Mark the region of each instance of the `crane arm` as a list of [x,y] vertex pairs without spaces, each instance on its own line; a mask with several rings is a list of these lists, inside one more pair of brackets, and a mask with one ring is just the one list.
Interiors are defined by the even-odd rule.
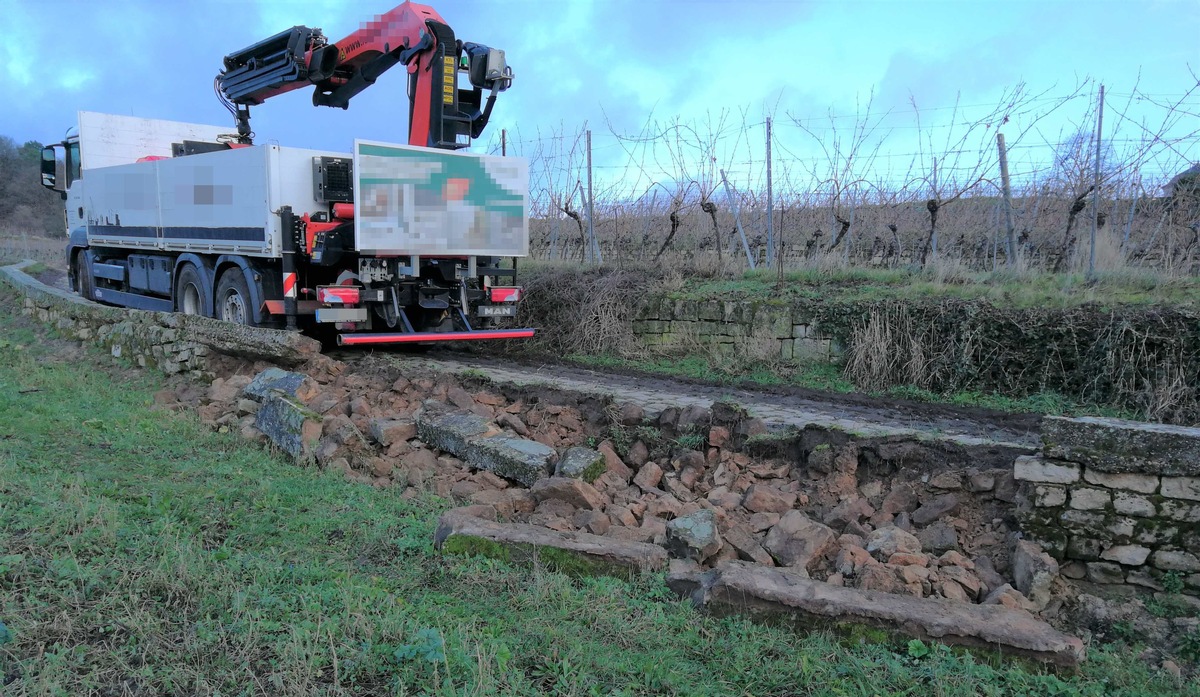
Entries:
[[[249,108],[277,95],[313,85],[313,105],[347,108],[350,100],[398,63],[407,65],[409,84],[409,144],[446,149],[459,149],[481,134],[491,114],[497,93],[510,87],[513,76],[502,51],[479,44],[459,42],[446,22],[430,7],[406,1],[337,42],[329,43],[320,29],[297,26],[225,57],[224,68],[216,79],[221,93],[238,118],[239,135],[249,141]],[[459,89],[457,73],[466,72],[471,87]]]

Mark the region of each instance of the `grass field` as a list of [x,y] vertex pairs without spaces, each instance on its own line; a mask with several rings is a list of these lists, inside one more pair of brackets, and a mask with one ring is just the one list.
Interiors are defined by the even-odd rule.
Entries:
[[759,299],[786,302],[796,299],[817,300],[949,299],[986,300],[1003,307],[1067,307],[1087,303],[1112,305],[1200,307],[1200,277],[1172,276],[1139,269],[1101,272],[1091,279],[1084,274],[1056,274],[1028,271],[969,272],[957,268],[932,266],[925,269],[870,269],[837,266],[785,272],[781,280],[776,272],[765,270],[745,272],[739,277],[690,282],[675,293],[676,297],[692,299]]
[[1058,393],[1046,392],[1020,397],[1011,397],[994,393],[971,391],[940,393],[912,386],[898,386],[877,392],[860,390],[844,376],[842,367],[829,363],[804,363],[712,352],[697,348],[688,354],[639,357],[609,355],[570,354],[564,359],[582,366],[601,369],[633,370],[666,377],[678,377],[731,386],[788,386],[839,393],[863,393],[875,397],[996,410],[1015,413],[1031,413],[1061,416],[1096,416],[1137,419],[1139,415],[1133,412],[1112,407],[1078,402]]
[[127,369],[102,368],[109,359],[48,340],[0,304],[0,345],[7,355],[0,373],[0,695],[402,695],[406,694],[707,695],[1107,695],[1200,694],[1200,689],[1144,668],[1130,647],[1094,648],[1080,676],[1061,678],[1009,666],[991,667],[950,651],[839,643],[824,634],[802,635],[737,619],[710,619],[667,597],[660,577],[630,583],[605,579],[574,579],[538,568],[514,568],[490,560],[440,557],[429,545],[436,515],[447,503],[426,495],[404,502],[395,489],[379,490],[294,465],[233,437],[204,430],[193,416],[161,413],[150,408],[157,378]]

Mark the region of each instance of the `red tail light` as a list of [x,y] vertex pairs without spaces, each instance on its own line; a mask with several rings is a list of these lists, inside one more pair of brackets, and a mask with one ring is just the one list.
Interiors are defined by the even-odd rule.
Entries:
[[356,305],[360,303],[361,296],[359,287],[343,286],[325,286],[317,288],[317,295],[319,302],[326,304],[335,304]]
[[524,290],[520,287],[492,287],[490,290],[490,298],[491,302],[516,302],[520,301]]

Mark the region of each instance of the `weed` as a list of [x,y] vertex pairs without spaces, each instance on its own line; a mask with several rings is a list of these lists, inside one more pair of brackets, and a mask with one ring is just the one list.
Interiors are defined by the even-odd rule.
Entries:
[[605,436],[612,444],[614,449],[620,457],[624,458],[628,456],[629,449],[633,442],[633,438],[629,430],[625,427],[619,424],[612,424],[605,430]]
[[634,436],[636,440],[639,440],[648,445],[655,443],[663,438],[660,430],[651,426],[639,426],[634,429]]
[[488,384],[491,382],[491,378],[485,371],[475,368],[467,368],[458,372],[458,375],[462,378],[477,381],[483,384]]
[[1170,618],[1191,616],[1194,612],[1192,606],[1170,595],[1165,595],[1161,597],[1152,598],[1145,600],[1145,606],[1148,612],[1156,617],[1163,618]]
[[1130,621],[1122,620],[1113,623],[1111,628],[1113,635],[1127,644],[1132,644],[1137,641],[1139,634]]
[[418,631],[414,638],[414,643],[402,645],[393,652],[393,656],[400,662],[419,660],[434,664],[439,664],[446,660],[445,651],[445,645],[442,635],[438,630],[426,628]]
[[1166,593],[1174,594],[1178,594],[1182,592],[1184,588],[1184,579],[1182,574],[1177,571],[1169,571],[1163,575],[1160,581]]
[[1179,642],[1178,653],[1184,659],[1194,663],[1200,663],[1200,629],[1194,629],[1182,637]]
[[697,433],[690,433],[681,435],[675,439],[675,443],[681,448],[689,450],[699,450],[703,448],[705,441],[705,436]]

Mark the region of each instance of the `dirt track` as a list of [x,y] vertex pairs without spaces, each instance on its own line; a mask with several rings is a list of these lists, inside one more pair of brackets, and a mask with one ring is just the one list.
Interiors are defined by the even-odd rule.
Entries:
[[376,362],[442,372],[476,371],[499,383],[522,385],[545,385],[570,391],[611,395],[616,401],[636,403],[652,414],[672,406],[708,406],[720,399],[733,400],[770,425],[802,427],[813,425],[832,428],[868,437],[903,436],[949,441],[966,446],[994,445],[1028,451],[1040,447],[1039,416],[870,397],[865,395],[829,393],[800,388],[731,387],[647,375],[629,371],[598,371],[556,362],[498,358],[458,351],[441,350],[419,355],[397,351],[377,350],[370,352],[339,351],[334,355],[340,360],[367,368]]

